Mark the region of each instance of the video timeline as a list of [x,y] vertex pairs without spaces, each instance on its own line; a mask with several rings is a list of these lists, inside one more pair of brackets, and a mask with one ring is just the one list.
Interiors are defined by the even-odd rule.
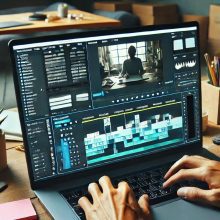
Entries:
[[181,102],[174,102],[172,103],[166,104],[155,107],[149,107],[141,109],[108,116],[104,118],[97,118],[93,120],[83,121],[83,129],[86,133],[84,139],[87,161],[88,164],[93,164],[117,158],[128,157],[131,155],[139,154],[151,150],[176,144],[177,143],[183,142],[183,120],[181,106]]

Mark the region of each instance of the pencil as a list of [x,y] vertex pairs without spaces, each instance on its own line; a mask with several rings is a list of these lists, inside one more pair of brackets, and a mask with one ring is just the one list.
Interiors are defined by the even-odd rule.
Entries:
[[210,80],[211,84],[214,84],[212,85],[217,86],[217,81],[215,73],[212,67],[211,66],[209,55],[207,52],[206,54],[204,54],[205,59],[209,70],[208,73],[209,73],[208,76],[210,73],[209,79],[212,79]]
[[214,85],[213,84],[213,83],[210,72],[209,63],[207,56],[209,54],[204,54],[204,58],[205,58],[208,69],[207,73],[209,80],[210,84]]
[[219,79],[218,78],[219,82],[218,83],[220,87],[220,58],[218,56],[218,69],[219,67],[218,71]]
[[219,60],[217,56],[214,56],[214,61],[215,73],[217,81],[217,86],[219,86]]
[[2,119],[0,121],[0,125],[4,122],[7,117],[7,115]]
[[4,108],[1,108],[0,110],[0,114],[3,112]]

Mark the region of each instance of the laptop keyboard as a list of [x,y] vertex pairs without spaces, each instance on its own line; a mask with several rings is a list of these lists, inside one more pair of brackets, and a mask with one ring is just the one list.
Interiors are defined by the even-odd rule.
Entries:
[[[133,190],[137,199],[146,192],[150,199],[150,203],[151,205],[159,203],[177,197],[176,193],[179,188],[183,186],[196,186],[204,189],[208,188],[207,184],[195,180],[191,181],[184,181],[165,189],[161,188],[164,181],[163,177],[170,167],[172,165],[170,164],[165,165],[165,166],[144,171],[142,171],[133,175],[132,174],[125,177],[120,177],[116,179],[113,178],[112,181],[113,185],[116,187],[118,183],[122,181],[126,181]],[[60,192],[61,194],[82,220],[86,219],[83,211],[78,204],[79,198],[83,196],[87,196],[91,202],[92,199],[89,193],[88,195],[88,185],[78,188],[70,189]]]

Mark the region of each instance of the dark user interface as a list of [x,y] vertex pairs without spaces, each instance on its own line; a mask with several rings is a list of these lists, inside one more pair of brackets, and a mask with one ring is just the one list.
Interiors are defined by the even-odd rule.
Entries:
[[199,89],[199,63],[196,33],[196,28],[175,29],[150,35],[140,32],[135,35],[126,35],[106,36],[78,41],[67,40],[56,42],[46,42],[14,47],[14,51],[18,76],[28,144],[34,177],[37,180],[85,170],[97,166],[143,155],[152,151],[169,148],[186,144],[200,140]]

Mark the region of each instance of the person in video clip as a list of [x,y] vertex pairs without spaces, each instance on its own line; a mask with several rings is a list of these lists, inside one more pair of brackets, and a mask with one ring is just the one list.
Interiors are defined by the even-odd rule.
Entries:
[[[133,191],[127,183],[123,181],[118,184],[118,188],[113,186],[109,177],[104,176],[99,179],[99,184],[95,183],[89,183],[88,190],[92,197],[93,202],[89,201],[87,197],[80,198],[78,202],[84,211],[87,220],[152,220],[153,218],[151,214],[149,203],[149,197],[145,194],[140,197],[138,201],[136,199]],[[205,190],[194,187],[182,187],[177,191],[177,195],[186,200],[199,202],[220,208],[220,162],[210,160],[200,156],[188,156],[186,155],[176,162],[168,171],[164,177],[165,181],[162,188],[166,188],[180,181],[196,179],[207,183],[209,189]]]
[[141,59],[137,57],[135,57],[136,53],[136,49],[135,47],[131,45],[128,49],[128,53],[130,57],[130,59],[125,60],[123,64],[123,68],[121,73],[121,77],[125,77],[127,79],[132,76],[142,76],[144,72],[144,71]]

